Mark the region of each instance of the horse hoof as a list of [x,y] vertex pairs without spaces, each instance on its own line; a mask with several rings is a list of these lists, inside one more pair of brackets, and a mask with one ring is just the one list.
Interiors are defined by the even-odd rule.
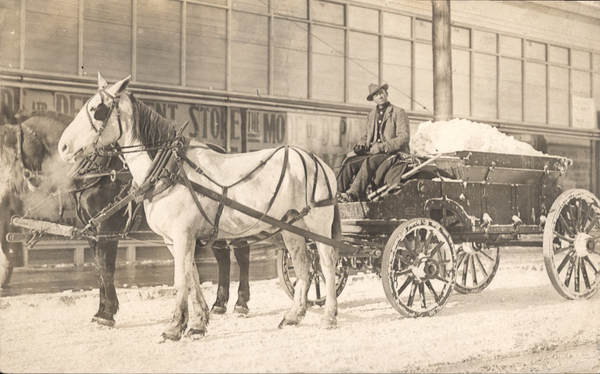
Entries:
[[100,325],[112,327],[114,327],[115,323],[115,321],[113,320],[108,320],[103,318],[97,317],[93,317],[92,320],[92,322],[94,322]]
[[249,308],[241,306],[236,306],[234,310],[234,313],[241,315],[246,316],[249,314]]
[[221,315],[226,313],[227,309],[226,307],[214,306],[213,307],[211,311],[211,314],[214,314]]
[[320,322],[320,327],[324,329],[333,329],[337,327],[337,320],[334,318],[322,318]]
[[162,335],[163,339],[167,340],[178,341],[180,340],[182,336],[182,332],[186,330],[184,326],[183,329],[179,326],[169,326],[163,333]]
[[298,326],[300,321],[296,320],[288,320],[284,318],[280,323],[278,326],[279,329],[283,329],[283,327],[288,326]]
[[191,328],[187,331],[186,336],[189,338],[195,339],[199,339],[203,338],[206,334],[206,329]]

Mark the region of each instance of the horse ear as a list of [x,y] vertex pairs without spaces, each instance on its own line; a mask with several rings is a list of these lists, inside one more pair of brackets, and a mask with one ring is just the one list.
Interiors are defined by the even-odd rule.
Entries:
[[116,83],[110,88],[107,90],[113,95],[118,95],[124,91],[127,87],[130,82],[131,79],[131,75],[126,78]]
[[100,72],[98,72],[98,89],[104,89],[108,84],[105,79],[101,76]]

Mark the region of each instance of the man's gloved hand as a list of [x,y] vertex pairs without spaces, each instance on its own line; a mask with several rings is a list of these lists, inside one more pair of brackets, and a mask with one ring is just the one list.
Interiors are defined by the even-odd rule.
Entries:
[[369,152],[371,154],[377,154],[384,153],[385,151],[383,144],[379,143],[376,143],[372,144],[370,149]]
[[368,153],[368,149],[366,145],[367,144],[360,142],[362,143],[358,143],[354,146],[353,151],[358,155],[363,155],[367,153]]

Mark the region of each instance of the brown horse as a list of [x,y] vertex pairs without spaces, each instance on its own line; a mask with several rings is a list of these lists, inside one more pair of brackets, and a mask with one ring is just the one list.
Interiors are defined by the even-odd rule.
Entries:
[[[7,231],[14,230],[8,223],[13,214],[23,215],[22,200],[30,195],[26,190],[52,190],[64,182],[67,172],[71,165],[63,162],[57,157],[57,144],[62,133],[73,117],[53,112],[35,112],[18,126],[6,126],[2,134],[0,163],[3,179],[2,189],[4,197],[2,201],[0,223],[0,234],[2,238],[2,248],[12,262],[19,256],[14,256],[21,243],[7,243],[5,239]],[[77,216],[81,224],[85,225],[120,194],[130,182],[132,176],[128,173],[113,180],[107,175],[94,178],[74,178],[69,188],[70,195],[74,197]],[[119,305],[114,283],[114,278],[118,241],[101,241],[89,240],[89,244],[95,255],[95,264],[98,276],[100,298],[98,310],[93,319],[97,323],[111,326],[115,324],[114,317],[118,310]],[[248,314],[249,286],[249,247],[244,243],[233,249],[240,268],[240,283],[235,312]],[[213,307],[213,313],[225,313],[229,295],[229,281],[230,257],[223,255],[223,251],[215,251],[219,269],[219,285],[217,299]],[[127,224],[128,216],[124,208],[108,220],[104,221],[96,227],[98,232],[121,232]],[[118,170],[122,168],[122,162],[116,157],[108,159],[99,157],[92,163],[105,170]],[[9,283],[12,266],[8,265],[6,283]]]

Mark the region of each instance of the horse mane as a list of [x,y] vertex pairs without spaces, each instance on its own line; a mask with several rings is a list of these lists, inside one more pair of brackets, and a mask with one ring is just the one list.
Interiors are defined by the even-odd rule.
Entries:
[[32,112],[29,118],[34,117],[43,117],[55,120],[59,122],[68,124],[72,122],[74,118],[74,116],[65,114],[60,112],[50,111],[43,111],[37,110]]
[[[130,92],[128,95],[132,103],[133,111],[133,117],[132,136],[134,140],[139,140],[141,144],[148,146],[158,145],[162,142],[175,138],[177,131],[174,123],[164,118],[153,109],[135,98]],[[150,157],[154,158],[156,154],[157,150],[149,150]]]

